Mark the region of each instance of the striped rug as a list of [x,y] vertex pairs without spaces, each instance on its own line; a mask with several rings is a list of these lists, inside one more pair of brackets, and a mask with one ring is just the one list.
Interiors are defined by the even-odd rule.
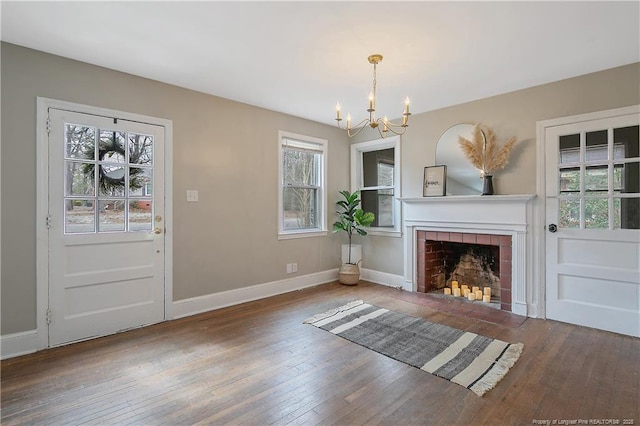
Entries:
[[429,322],[423,319],[409,316],[365,303],[360,299],[303,321],[370,349],[465,387],[480,396],[496,386],[518,359],[523,349],[523,344],[512,344],[473,333],[463,331],[444,325]]

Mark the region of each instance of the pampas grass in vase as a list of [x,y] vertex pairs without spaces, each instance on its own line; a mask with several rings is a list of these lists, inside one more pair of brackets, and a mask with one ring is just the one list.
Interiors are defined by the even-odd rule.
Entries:
[[491,129],[478,123],[474,127],[471,141],[459,135],[459,143],[463,152],[473,165],[479,170],[484,182],[482,195],[493,195],[493,190],[492,177],[494,173],[504,168],[507,164],[512,150],[516,142],[516,137],[511,137],[499,150],[496,144],[496,135]]

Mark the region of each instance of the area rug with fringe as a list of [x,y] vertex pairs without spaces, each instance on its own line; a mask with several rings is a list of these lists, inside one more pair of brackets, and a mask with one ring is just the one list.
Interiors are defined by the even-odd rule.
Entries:
[[480,396],[495,387],[519,358],[523,349],[523,343],[513,344],[406,315],[365,303],[360,299],[308,319],[303,322],[310,324],[377,352],[440,377],[467,388]]

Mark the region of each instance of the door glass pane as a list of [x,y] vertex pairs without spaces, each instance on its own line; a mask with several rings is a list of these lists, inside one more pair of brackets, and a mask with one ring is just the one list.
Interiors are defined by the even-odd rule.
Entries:
[[95,192],[93,180],[88,176],[92,176],[94,165],[90,163],[85,163],[74,161],[65,161],[65,196],[72,196],[82,195],[87,196],[93,196]]
[[80,159],[95,160],[95,142],[96,128],[71,124],[65,124],[65,158],[74,159]]
[[111,164],[101,164],[99,170],[100,179],[99,186],[101,196],[118,197],[124,196],[125,186],[125,167]]
[[153,223],[152,216],[152,201],[149,199],[141,199],[137,200],[129,200],[128,230],[133,232],[138,231],[148,231],[152,230]]
[[76,233],[91,233],[95,232],[95,203],[93,199],[65,199],[65,233],[71,234]]
[[306,229],[318,227],[316,209],[317,205],[316,201],[317,195],[317,189],[313,188],[307,188],[283,187],[284,219],[283,229]]
[[640,157],[640,133],[639,126],[632,126],[628,127],[614,129],[614,158],[615,160],[630,158],[636,158]]
[[580,228],[580,199],[559,199],[559,227],[564,228]]
[[559,155],[558,160],[560,164],[575,163],[580,162],[580,134],[573,134],[571,135],[565,135],[559,137]]
[[602,130],[600,131],[590,132],[586,133],[586,146],[585,161],[604,161],[608,160],[608,147],[607,130]]
[[132,164],[138,164],[151,165],[153,157],[153,137],[149,135],[129,133],[129,162]]
[[104,232],[125,231],[125,201],[122,199],[118,200],[99,200],[99,232]]
[[152,168],[129,167],[129,195],[137,197],[144,196],[152,196]]
[[573,168],[569,169],[560,169],[560,192],[578,192],[580,189],[580,168]]
[[99,160],[112,163],[124,163],[126,158],[125,145],[125,133],[111,130],[100,130]]
[[614,200],[614,228],[619,229],[640,229],[640,198],[616,198]]
[[595,191],[608,191],[608,167],[596,166],[594,167],[587,167],[585,171],[585,190],[590,192]]
[[609,229],[609,223],[608,198],[587,198],[584,200],[585,204],[585,228],[590,229]]

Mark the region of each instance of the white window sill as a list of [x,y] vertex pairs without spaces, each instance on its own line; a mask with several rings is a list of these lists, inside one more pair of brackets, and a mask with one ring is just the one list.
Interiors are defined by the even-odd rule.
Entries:
[[278,240],[283,240],[303,238],[318,237],[327,236],[329,231],[323,230],[313,231],[305,230],[303,231],[295,231],[283,233],[278,233]]
[[402,232],[394,229],[389,229],[389,230],[382,228],[368,228],[367,231],[368,235],[377,236],[391,237],[400,238],[402,237]]

